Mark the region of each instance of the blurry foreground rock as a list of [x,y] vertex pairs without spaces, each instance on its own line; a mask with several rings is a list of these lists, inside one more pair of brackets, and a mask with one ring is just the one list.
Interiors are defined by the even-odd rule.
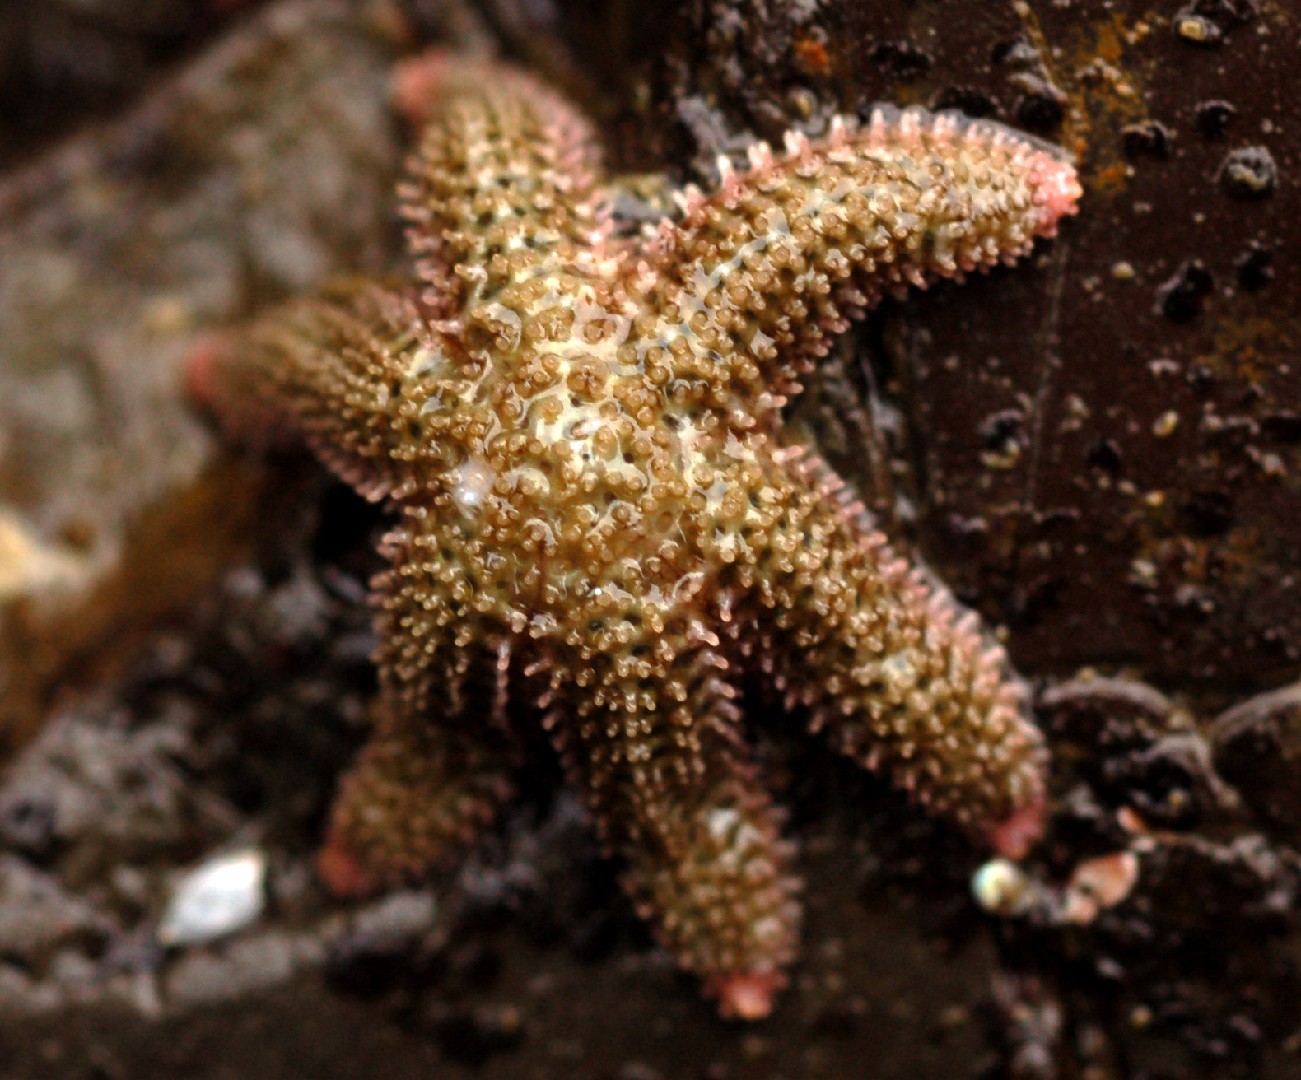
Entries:
[[[986,1019],[980,1009],[994,956],[964,889],[978,856],[956,836],[942,836],[876,787],[816,750],[812,771],[796,746],[772,764],[790,785],[809,872],[808,954],[778,1017],[764,1026],[724,1025],[635,920],[578,807],[562,797],[557,766],[542,753],[509,815],[462,867],[423,889],[394,893],[363,906],[332,903],[315,882],[311,861],[336,774],[356,747],[374,684],[364,592],[380,517],[349,494],[308,481],[282,500],[264,525],[277,541],[251,565],[235,568],[191,611],[184,630],[162,634],[120,682],[56,716],[10,765],[0,786],[0,1074],[10,1080],[97,1076],[351,1080],[365,1076],[531,1078],[844,1076],[844,1064],[870,1046],[882,1078],[948,1074],[982,1055]],[[199,868],[235,851],[254,852],[267,866],[265,889],[227,937],[206,945],[177,930],[176,897]]]
[[219,568],[248,546],[257,490],[256,477],[232,465],[213,470],[215,443],[192,414],[180,389],[179,359],[198,326],[241,316],[251,303],[309,286],[333,270],[381,263],[394,246],[389,194],[399,149],[385,94],[391,51],[377,7],[338,1],[273,6],[108,127],[89,132],[0,183],[0,504],[0,746],[29,732],[62,682],[105,668],[147,627],[203,592]]
[[135,93],[158,68],[190,49],[254,0],[44,0],[11,0],[0,7],[0,162],[31,155],[31,146],[67,133],[69,126],[87,115],[102,118]]

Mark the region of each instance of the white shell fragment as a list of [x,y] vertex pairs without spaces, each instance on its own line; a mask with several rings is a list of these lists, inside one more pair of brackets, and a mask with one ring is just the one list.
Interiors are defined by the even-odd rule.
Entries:
[[1060,914],[1063,921],[1079,925],[1089,925],[1101,911],[1115,906],[1128,897],[1137,883],[1140,869],[1138,856],[1131,851],[1122,851],[1088,860],[1076,866],[1067,885]]
[[978,904],[989,913],[1004,916],[1022,915],[1031,905],[1034,899],[1031,882],[1016,864],[1006,859],[996,858],[981,866],[972,878],[972,894]]
[[164,946],[179,946],[205,943],[236,932],[251,924],[260,916],[265,904],[266,857],[260,850],[248,849],[210,859],[185,875],[177,885],[158,926],[157,939]]

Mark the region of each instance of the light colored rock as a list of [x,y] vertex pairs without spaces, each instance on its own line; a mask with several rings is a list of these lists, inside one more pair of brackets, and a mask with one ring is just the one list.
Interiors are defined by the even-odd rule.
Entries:
[[292,0],[241,22],[230,36],[118,121],[78,137],[0,183],[0,595],[0,744],[27,736],[70,675],[104,670],[165,613],[181,610],[253,531],[257,470],[216,467],[222,452],[183,394],[182,361],[197,329],[242,318],[253,308],[346,269],[383,267],[397,248],[389,192],[400,154],[398,132],[388,107],[388,71],[394,47],[380,3]]
[[245,849],[211,859],[184,875],[178,883],[158,926],[157,939],[164,946],[184,946],[204,943],[239,932],[257,921],[265,906],[266,856],[257,849]]

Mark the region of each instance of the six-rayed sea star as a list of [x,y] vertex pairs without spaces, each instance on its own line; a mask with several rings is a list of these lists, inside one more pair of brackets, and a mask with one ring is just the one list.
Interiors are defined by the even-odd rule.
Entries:
[[738,673],[754,670],[842,750],[1008,856],[1020,855],[1042,826],[1045,751],[1002,653],[943,589],[895,554],[825,464],[780,439],[778,411],[835,334],[885,292],[1015,259],[1074,209],[1080,188],[1064,154],[998,125],[917,111],[878,110],[865,125],[837,121],[818,142],[794,133],[780,154],[756,143],[743,171],[722,159],[717,193],[681,192],[681,217],[633,238],[612,232],[594,137],[586,121],[554,93],[519,71],[438,53],[410,67],[403,82],[409,107],[430,117],[404,196],[418,278],[409,287],[345,284],[196,350],[191,386],[239,435],[292,431],[367,496],[392,500],[400,520],[386,542],[393,566],[378,579],[380,693],[375,734],[342,786],[318,865],[335,892],[358,893],[424,874],[463,845],[507,797],[516,756],[512,726],[536,704],[637,906],[684,967],[700,975],[726,1015],[764,1016],[796,946],[799,913],[791,847],[739,728]]

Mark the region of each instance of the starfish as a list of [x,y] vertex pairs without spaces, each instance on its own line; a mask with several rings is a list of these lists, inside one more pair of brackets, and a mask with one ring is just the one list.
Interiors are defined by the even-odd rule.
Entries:
[[342,783],[317,865],[336,894],[359,894],[425,875],[460,851],[508,797],[519,756],[521,705],[535,704],[636,906],[683,967],[698,974],[725,1016],[766,1015],[796,947],[800,909],[792,846],[741,729],[740,675],[752,671],[844,752],[1002,853],[1019,858],[1038,836],[1044,815],[1046,751],[1003,653],[943,587],[896,553],[827,465],[781,438],[778,412],[838,332],[886,293],[1014,260],[1074,209],[1080,187],[1064,153],[997,124],[914,110],[877,109],[864,124],[839,119],[819,141],[793,133],[779,153],[757,142],[742,169],[721,158],[718,190],[679,192],[680,214],[632,236],[617,234],[590,124],[558,94],[517,69],[436,52],[414,64],[402,82],[410,108],[430,118],[402,193],[415,272],[405,284],[342,283],[195,349],[190,386],[236,436],[300,439],[367,497],[392,501],[399,520],[384,544],[391,565],[375,582],[380,683],[373,736]]

